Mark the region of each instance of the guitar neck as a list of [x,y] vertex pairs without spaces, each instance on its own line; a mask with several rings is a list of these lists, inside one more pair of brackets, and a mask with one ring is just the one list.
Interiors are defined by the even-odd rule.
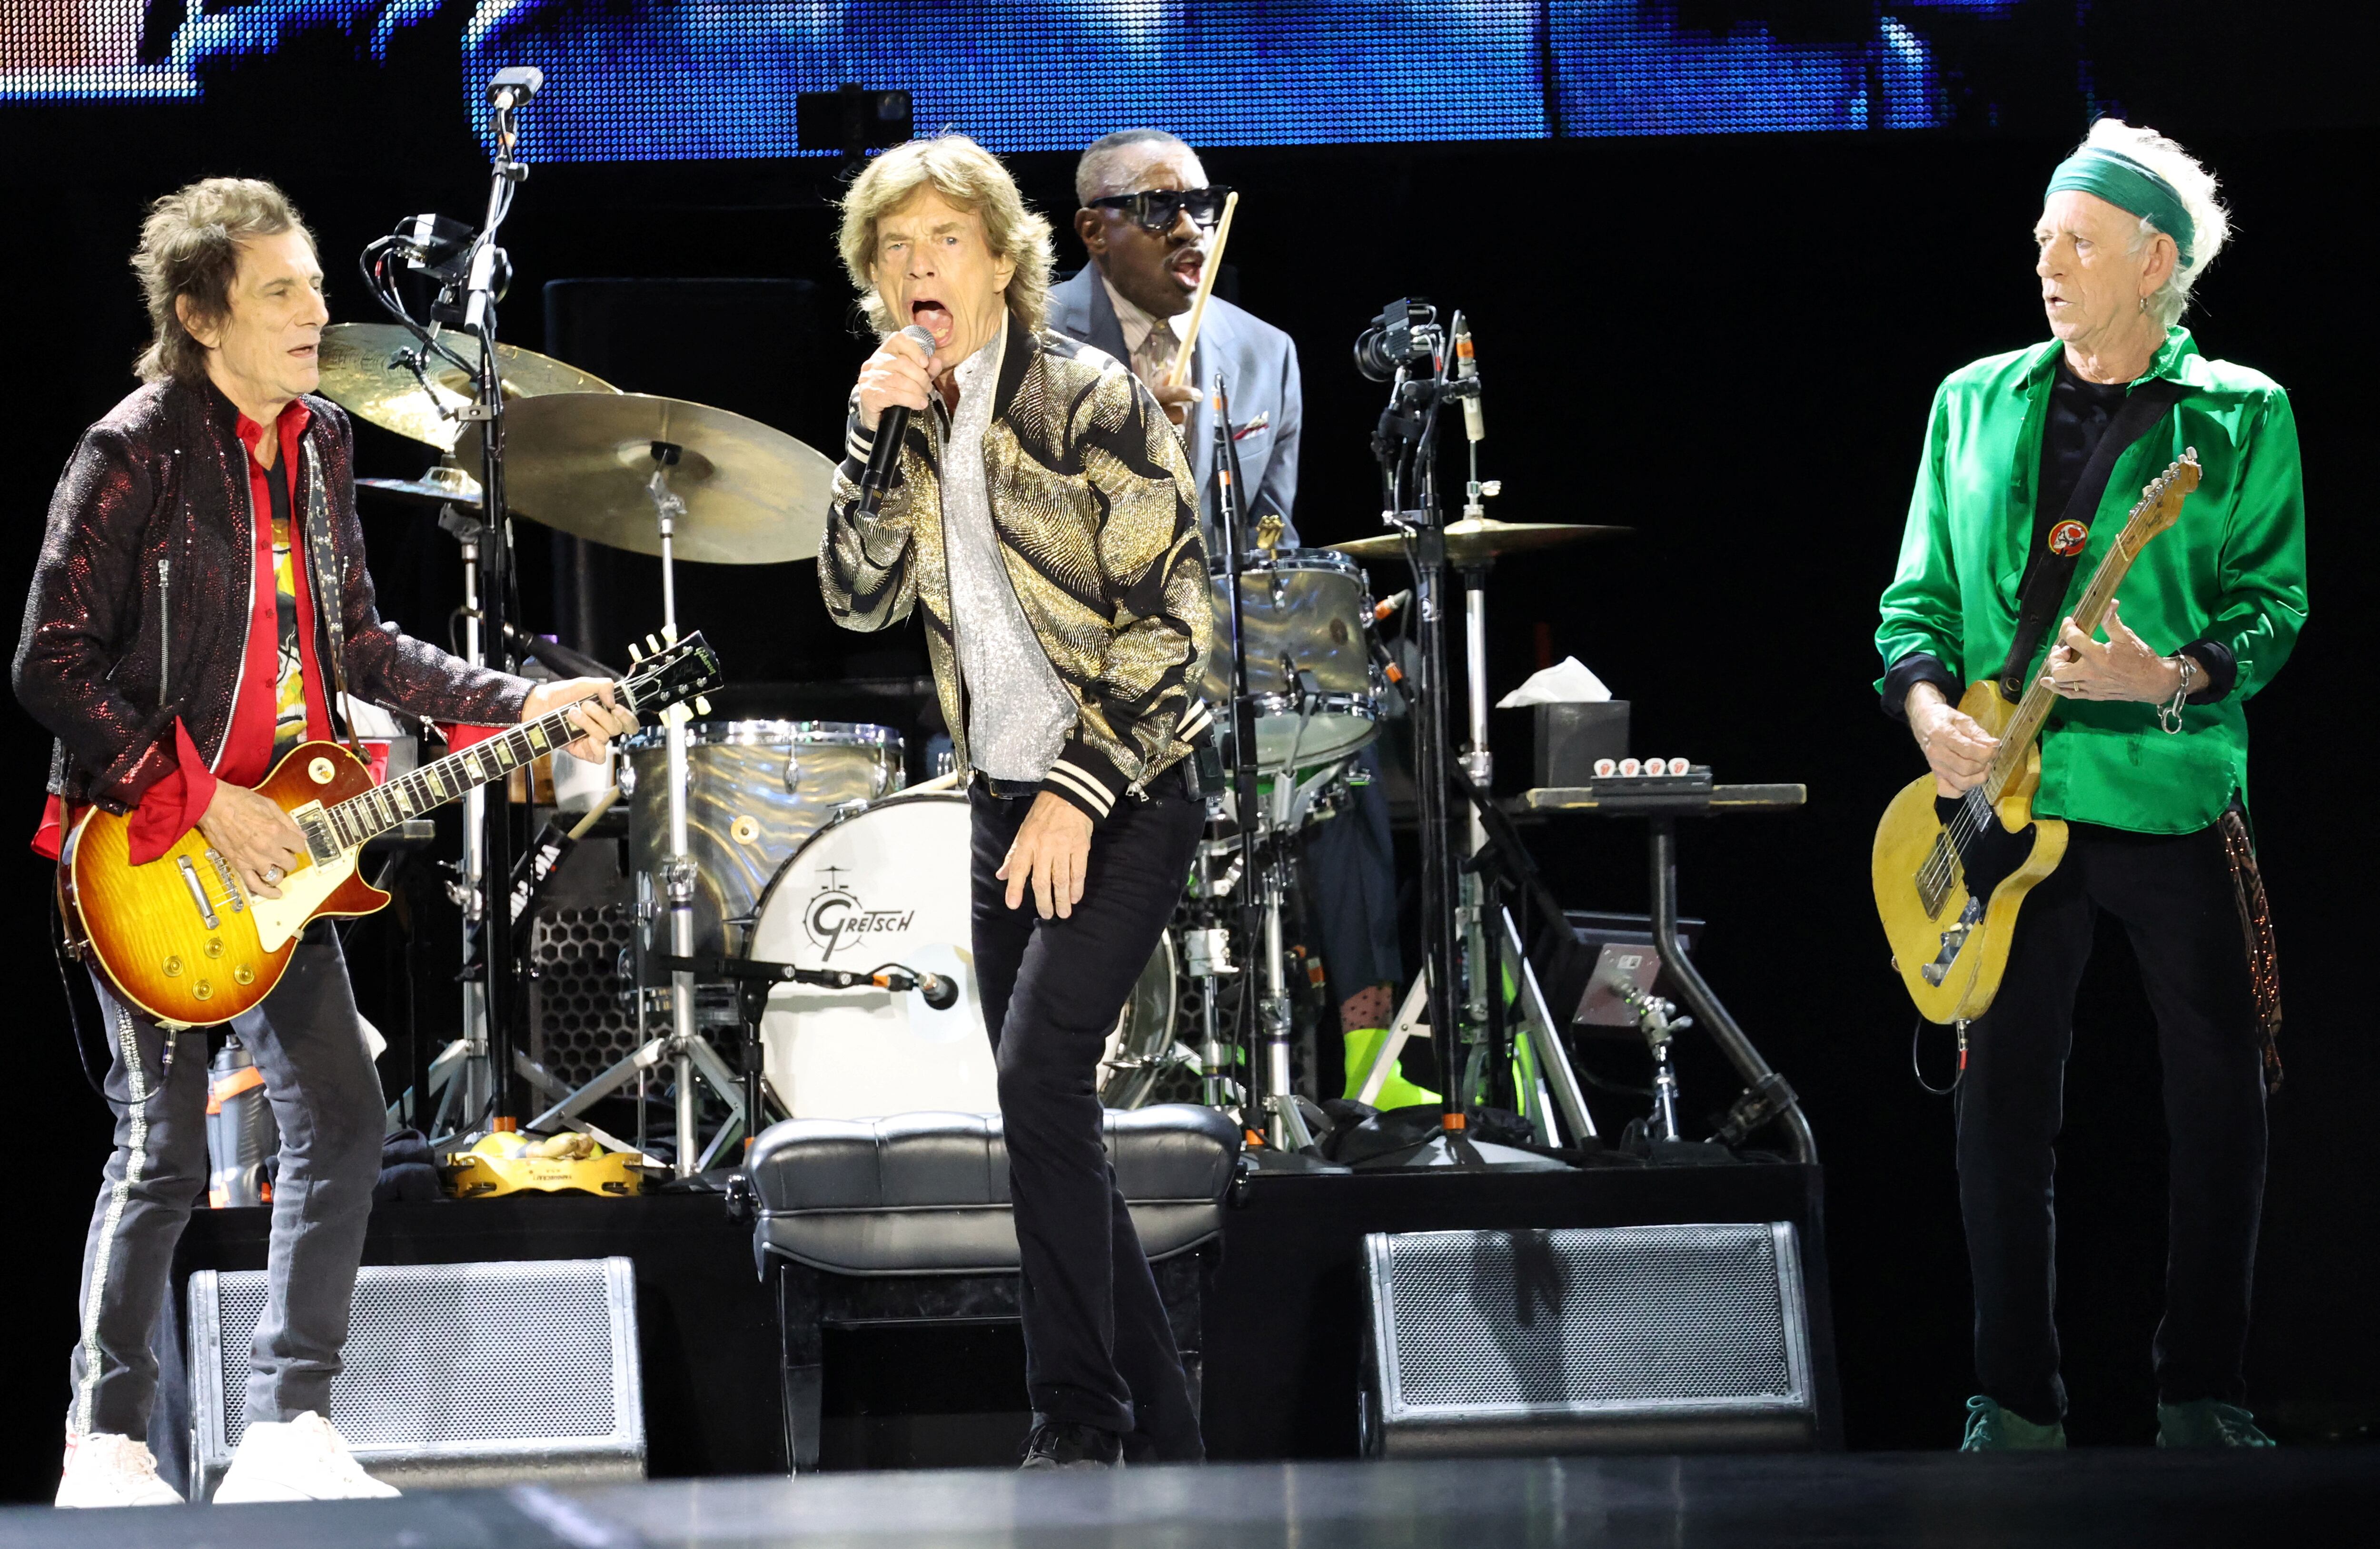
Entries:
[[[2030,681],[2002,737],[1984,788],[1987,800],[1996,803],[2024,768],[2028,750],[2039,734],[2058,696],[2038,675]],[[2150,534],[2136,535],[2134,525],[2128,524],[2103,559],[2070,615],[2084,636],[2095,635],[2108,607]]]
[[374,837],[495,780],[576,739],[578,733],[569,725],[567,706],[419,768],[402,777],[326,809],[333,837],[343,851],[358,848]]

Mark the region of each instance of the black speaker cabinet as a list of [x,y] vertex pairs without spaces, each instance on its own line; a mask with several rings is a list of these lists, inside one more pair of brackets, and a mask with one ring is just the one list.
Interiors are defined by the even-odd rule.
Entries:
[[[363,1267],[356,1284],[344,1369],[332,1385],[328,1415],[368,1473],[405,1490],[551,1482],[634,1482],[643,1479],[646,1456],[633,1267],[628,1258]],[[253,1339],[267,1298],[265,1272],[194,1272],[188,1285],[193,1499],[208,1498],[228,1467],[245,1424],[244,1400]]]
[[1536,1230],[1473,1230],[1369,1235],[1366,1240],[1368,1301],[1360,1422],[1364,1452],[1372,1457],[1485,1456],[1590,1452],[1815,1448],[1819,1437],[1814,1371],[1797,1236],[1791,1222]]

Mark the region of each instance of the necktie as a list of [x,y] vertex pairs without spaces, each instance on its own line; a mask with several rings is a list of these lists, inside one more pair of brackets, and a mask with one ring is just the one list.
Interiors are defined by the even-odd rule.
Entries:
[[1179,349],[1179,341],[1170,325],[1160,321],[1151,328],[1133,355],[1133,366],[1135,372],[1147,385],[1155,386],[1162,381],[1171,369]]

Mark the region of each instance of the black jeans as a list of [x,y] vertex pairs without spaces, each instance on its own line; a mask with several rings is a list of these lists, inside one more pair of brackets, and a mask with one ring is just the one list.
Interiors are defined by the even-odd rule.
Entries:
[[[349,1329],[349,1305],[380,1168],[384,1101],[333,927],[322,921],[303,935],[282,980],[259,1006],[231,1024],[261,1071],[281,1134],[280,1166],[272,1204],[267,1301],[256,1330],[245,1406],[249,1422],[285,1422],[309,1410],[325,1413]],[[92,974],[113,1057],[105,1092],[115,1119],[115,1147],[104,1168],[83,1256],[80,1336],[70,1359],[70,1432],[147,1437],[158,1373],[149,1339],[170,1285],[172,1258],[194,1205],[208,1187],[206,1031],[169,1031],[119,999],[103,974]]]
[[1125,796],[1094,830],[1084,896],[1068,918],[1039,919],[1029,888],[1019,909],[1006,908],[1005,883],[994,877],[1036,796],[993,796],[979,780],[972,789],[973,943],[985,1017],[994,1046],[1020,1261],[1028,1393],[1037,1421],[1090,1424],[1128,1436],[1128,1455],[1184,1462],[1204,1458],[1197,1419],[1165,1310],[1105,1153],[1097,1070],[1106,1039],[1182,896],[1206,812],[1175,771],[1164,773],[1146,801]]
[[2074,823],[2066,859],[2032,895],[2020,915],[2004,979],[1988,1013],[1971,1027],[1969,1065],[1957,1098],[1959,1186],[1975,1291],[1974,1359],[1980,1390],[2018,1414],[2045,1424],[2065,1414],[2055,1319],[2054,1143],[2062,1122],[2063,1068],[2071,1042],[2073,1005],[2102,909],[2126,926],[2157,1024],[2169,1171],[2166,1309],[2153,1345],[2160,1401],[2241,1400],[2252,1268],[2265,1167],[2265,1111],[2259,1034],[2228,857],[2217,828],[2180,836],[2149,836]]

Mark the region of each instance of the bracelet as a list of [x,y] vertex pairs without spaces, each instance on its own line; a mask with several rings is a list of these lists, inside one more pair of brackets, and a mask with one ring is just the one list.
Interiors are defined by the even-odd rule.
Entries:
[[2182,709],[2190,696],[2196,691],[2196,682],[2200,670],[2194,658],[2186,653],[2178,653],[2174,659],[2180,680],[2178,689],[2170,701],[2159,707],[2157,712],[2160,726],[2169,735],[2179,733],[2183,728]]

